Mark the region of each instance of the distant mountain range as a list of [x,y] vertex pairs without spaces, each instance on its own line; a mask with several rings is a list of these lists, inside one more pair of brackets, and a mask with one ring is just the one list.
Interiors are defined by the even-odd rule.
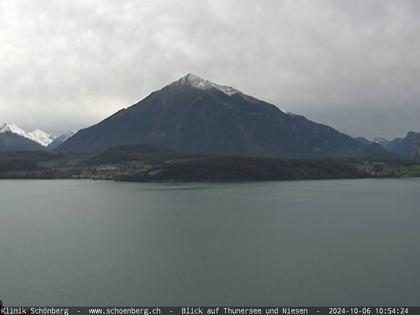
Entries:
[[373,142],[363,137],[353,138],[328,126],[311,121],[302,116],[286,112],[271,104],[245,94],[234,88],[213,83],[190,73],[176,81],[151,94],[136,104],[126,109],[121,110],[97,124],[76,133],[72,132],[56,137],[41,130],[30,132],[24,130],[15,125],[4,125],[0,127],[0,151],[53,150],[70,153],[100,153],[113,148],[130,145],[149,145],[187,154],[204,155],[228,155],[285,158],[319,158],[342,157],[369,158],[420,158],[420,133],[411,132],[404,138],[397,138],[391,141],[381,138],[375,138]]
[[96,153],[116,146],[146,144],[171,149],[190,154],[258,156],[263,157],[324,157],[384,155],[388,154],[382,147],[374,143],[364,144],[328,126],[313,122],[302,116],[288,113],[273,105],[245,94],[234,88],[213,83],[192,74],[187,75],[155,92],[131,107],[122,110],[93,126],[82,130],[58,147],[61,152]]
[[53,150],[57,148],[63,143],[73,136],[76,132],[74,131],[70,131],[58,137],[54,138],[54,140],[48,145],[48,149],[49,149]]
[[47,146],[54,140],[54,136],[39,129],[37,129],[31,132],[25,130],[21,128],[14,124],[3,124],[0,128],[0,134],[10,133],[21,136],[25,138],[33,141],[40,144],[41,145],[46,147]]
[[380,144],[384,148],[390,152],[394,153],[403,158],[412,158],[416,159],[420,157],[420,132],[414,132],[410,131],[404,138],[398,137],[392,140],[388,140],[382,137],[378,137],[374,138],[373,142]]
[[59,137],[56,137],[44,131],[37,129],[31,132],[25,130],[21,128],[14,124],[6,124],[6,123],[0,126],[0,151],[31,151],[38,150],[53,149],[57,147],[73,135],[76,132],[69,132]]

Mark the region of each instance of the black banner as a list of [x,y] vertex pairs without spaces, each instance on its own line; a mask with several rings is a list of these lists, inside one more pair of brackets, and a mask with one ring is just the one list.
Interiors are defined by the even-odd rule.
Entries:
[[420,314],[420,307],[391,306],[365,306],[301,307],[279,306],[255,306],[223,306],[187,307],[168,307],[150,306],[146,307],[132,306],[120,307],[122,306],[91,306],[87,307],[39,306],[26,306],[22,307],[16,306],[1,307],[1,315],[102,315],[201,315],[300,315],[344,315],[348,314],[353,315],[393,315]]

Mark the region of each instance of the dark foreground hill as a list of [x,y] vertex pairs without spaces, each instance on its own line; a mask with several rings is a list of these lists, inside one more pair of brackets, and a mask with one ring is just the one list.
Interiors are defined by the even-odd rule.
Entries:
[[[147,144],[172,149],[189,154],[234,155],[263,157],[304,158],[316,158],[369,155],[370,147],[328,126],[312,122],[304,117],[284,112],[275,106],[244,94],[230,87],[221,86],[200,78],[191,73],[179,80],[153,93],[138,103],[126,109],[121,110],[98,124],[80,131],[57,149],[62,152],[95,153],[104,151],[110,148],[125,145]],[[379,147],[381,155],[386,151]],[[375,154],[378,148],[374,148]]]
[[420,176],[420,165],[410,161],[392,160],[328,159],[281,159],[242,157],[218,157],[181,154],[172,150],[143,146],[129,146],[114,148],[98,154],[68,154],[45,151],[5,152],[0,152],[0,178],[17,179],[62,179],[66,178],[135,181],[164,181],[168,182],[179,181],[245,181],[268,180],[321,179],[380,177]]
[[134,175],[120,177],[120,180],[131,181],[135,181],[192,182],[235,181],[257,181],[309,179],[361,178],[368,177],[367,173],[360,170],[355,166],[347,161],[333,160],[290,160],[259,158],[231,157],[218,157],[184,161],[176,163],[156,166]]

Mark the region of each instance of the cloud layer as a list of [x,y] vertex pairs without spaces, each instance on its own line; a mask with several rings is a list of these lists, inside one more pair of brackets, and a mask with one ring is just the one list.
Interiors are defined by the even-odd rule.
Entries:
[[345,1],[249,0],[200,1],[145,0],[141,1],[85,0],[2,0],[0,4],[0,120],[16,123],[28,129],[41,128],[58,134],[69,129],[79,129],[97,122],[123,107],[128,106],[190,71],[215,82],[234,86],[244,92],[271,102],[290,111],[333,126],[352,135],[393,137],[411,130],[420,130],[420,64],[418,55],[420,50],[420,5],[419,1],[363,0]]

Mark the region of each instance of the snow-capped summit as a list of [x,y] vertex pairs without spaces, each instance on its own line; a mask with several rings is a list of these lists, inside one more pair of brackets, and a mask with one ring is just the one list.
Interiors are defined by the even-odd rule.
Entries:
[[6,124],[6,123],[1,126],[0,127],[0,133],[7,133],[7,132],[19,135],[26,138],[36,142],[46,147],[56,138],[54,136],[39,129],[37,129],[31,132],[29,132],[19,127],[15,124]]
[[55,138],[54,136],[39,129],[37,129],[30,133],[30,135],[33,140],[39,143],[44,146],[48,146]]
[[21,136],[28,138],[28,132],[22,129],[16,125],[14,124],[6,124],[6,123],[1,126],[0,127],[0,133],[4,133],[8,132],[20,135]]
[[228,95],[233,95],[241,92],[229,86],[224,86],[213,83],[198,76],[192,73],[188,73],[188,74],[171,84],[187,85],[195,87],[201,89],[206,89],[215,88],[219,90]]
[[[188,73],[188,74],[184,76],[178,80],[169,85],[186,86],[190,86],[201,89],[205,90],[209,89],[214,88],[230,96],[237,94],[240,94],[241,96],[250,100],[255,99],[250,96],[245,94],[238,90],[230,86],[225,86],[217,84],[202,78],[192,73]],[[296,116],[296,115],[285,110],[279,107],[278,108],[284,113],[292,116]]]

